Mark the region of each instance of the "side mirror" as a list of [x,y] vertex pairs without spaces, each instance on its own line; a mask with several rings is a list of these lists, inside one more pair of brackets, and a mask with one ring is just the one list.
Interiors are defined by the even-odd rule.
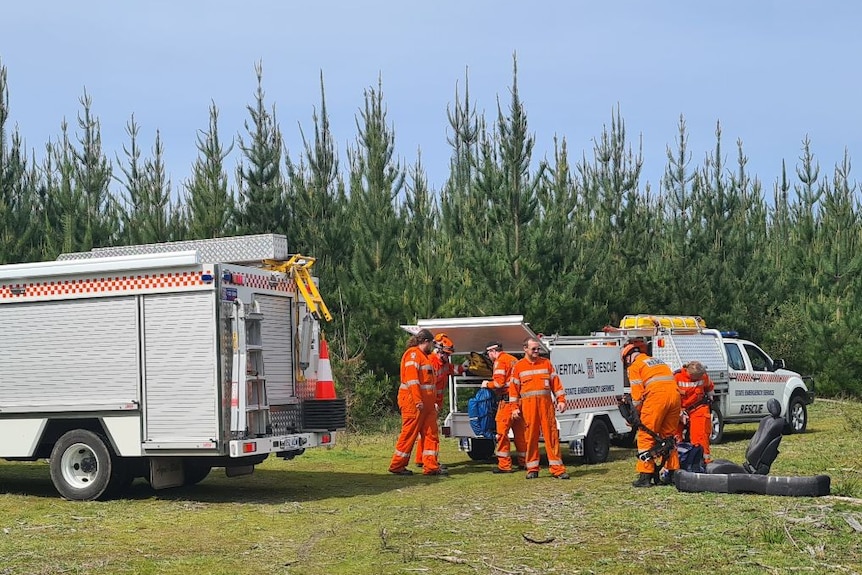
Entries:
[[776,359],[774,360],[773,361],[773,371],[780,369],[785,369],[785,361],[782,359]]

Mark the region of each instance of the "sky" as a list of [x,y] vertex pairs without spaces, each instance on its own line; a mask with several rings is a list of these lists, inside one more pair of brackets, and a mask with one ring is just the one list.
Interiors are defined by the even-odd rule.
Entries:
[[[618,107],[632,146],[643,145],[643,180],[656,189],[666,164],[667,148],[675,149],[680,117],[685,118],[693,167],[714,151],[716,123],[721,122],[723,155],[733,168],[741,139],[751,173],[758,175],[768,196],[785,160],[792,175],[806,137],[826,177],[845,156],[862,156],[862,80],[857,59],[862,55],[862,3],[835,0],[616,1],[529,2],[504,0],[437,0],[428,2],[248,0],[243,2],[220,0],[31,0],[5,4],[0,23],[0,64],[7,69],[10,115],[7,131],[16,128],[36,158],[43,158],[45,143],[58,138],[64,118],[75,132],[83,94],[92,97],[92,112],[100,121],[103,149],[110,160],[123,159],[127,125],[132,116],[140,127],[139,145],[150,154],[157,129],[162,138],[168,175],[176,193],[190,176],[199,133],[208,128],[210,104],[219,108],[219,134],[225,141],[243,134],[257,86],[254,64],[261,62],[267,106],[274,106],[290,157],[298,159],[301,148],[300,128],[313,134],[312,114],[320,105],[320,77],[322,73],[328,110],[343,169],[347,166],[346,149],[356,141],[356,119],[364,104],[364,92],[381,82],[388,120],[395,133],[395,154],[406,167],[415,164],[419,151],[432,188],[439,190],[447,177],[450,154],[447,113],[468,80],[471,101],[489,122],[496,118],[498,100],[507,113],[513,76],[513,56],[517,57],[519,91],[535,141],[535,156],[553,158],[554,136],[566,139],[571,161],[591,156],[594,144]],[[240,158],[236,148],[226,162],[232,173]]]

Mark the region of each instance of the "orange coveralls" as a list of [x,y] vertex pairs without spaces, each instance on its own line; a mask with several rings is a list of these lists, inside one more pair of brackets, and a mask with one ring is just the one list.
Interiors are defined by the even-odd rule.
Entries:
[[[678,386],[678,390],[681,396],[681,408],[688,413],[689,421],[689,438],[691,443],[702,446],[705,461],[710,459],[711,413],[710,407],[705,397],[714,391],[714,385],[708,375],[704,374],[700,380],[694,382],[686,369],[680,369],[673,373]],[[682,436],[684,426],[680,423],[677,435]]]
[[[455,366],[448,357],[445,361],[439,353],[430,353],[429,360],[434,370],[435,378],[435,404],[441,409],[443,405],[444,393],[450,375],[461,375],[464,370],[460,365]],[[423,455],[425,443],[424,437],[421,434],[418,439],[415,460],[416,465],[424,466],[424,462]],[[438,446],[439,444],[439,432],[438,434]]]
[[540,433],[544,436],[545,449],[551,474],[557,476],[567,472],[561,457],[558,429],[557,431],[554,401],[565,404],[566,399],[563,387],[549,359],[540,356],[534,363],[526,357],[519,360],[513,367],[509,382],[509,402],[520,409],[525,428],[526,455],[525,460],[527,474],[539,471],[540,465],[539,442]]
[[[512,421],[511,414],[516,405],[509,402],[507,396],[504,401],[499,401],[497,413],[495,417],[497,440],[495,451],[499,469],[506,471],[512,471],[511,445],[508,431],[512,429],[516,451],[515,454],[519,464],[525,467],[526,446],[525,429],[523,417]],[[488,387],[500,397],[507,388],[509,376],[517,359],[510,354],[503,352],[498,355],[493,367],[492,377]]]
[[[642,402],[639,408],[641,423],[662,437],[672,436],[677,433],[681,408],[681,399],[673,373],[668,365],[660,360],[641,352],[627,370],[630,383],[632,400],[637,405]],[[636,437],[638,452],[648,451],[655,446],[655,439],[639,428]],[[678,452],[673,448],[664,465],[664,470],[677,470],[680,466]],[[639,473],[655,473],[655,462],[651,459],[643,462],[639,457],[636,468]]]
[[[408,466],[412,449],[418,436],[424,437],[423,454],[423,474],[434,474],[439,471],[438,456],[439,442],[437,418],[437,412],[435,408],[436,394],[436,386],[434,370],[429,358],[419,347],[411,347],[404,353],[401,363],[400,376],[401,382],[398,394],[398,403],[402,417],[402,427],[389,468],[393,472],[401,471]],[[423,407],[418,409],[420,402]]]

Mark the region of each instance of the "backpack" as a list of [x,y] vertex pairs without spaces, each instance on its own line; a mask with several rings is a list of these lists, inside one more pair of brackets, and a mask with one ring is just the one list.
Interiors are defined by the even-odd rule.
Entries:
[[493,366],[489,359],[485,356],[476,352],[470,352],[467,357],[467,361],[469,364],[466,368],[466,373],[471,376],[488,378],[492,377],[492,370]]
[[479,388],[475,395],[468,400],[467,408],[470,425],[475,435],[483,438],[492,439],[496,439],[496,427],[495,418],[497,407],[497,399],[494,393],[488,388]]
[[680,463],[680,469],[687,471],[699,473],[705,473],[706,469],[703,457],[703,450],[702,446],[685,442],[677,443],[677,447]]

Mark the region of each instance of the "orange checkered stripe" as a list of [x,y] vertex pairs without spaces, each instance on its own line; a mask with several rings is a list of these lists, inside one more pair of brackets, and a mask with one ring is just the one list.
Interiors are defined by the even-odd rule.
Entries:
[[[243,285],[258,289],[267,289],[277,291],[292,293],[296,292],[296,286],[295,282],[292,278],[288,279],[280,279],[274,283],[271,282],[272,276],[256,274],[246,274],[242,274],[243,280],[241,284],[235,283],[232,285]],[[232,282],[225,282],[229,284]]]
[[599,408],[611,406],[616,406],[618,402],[614,396],[602,396],[598,397],[591,397],[585,398],[567,399],[566,404],[566,409],[569,410],[574,409],[595,408]]
[[184,272],[175,272],[133,275],[113,276],[97,278],[58,280],[20,284],[12,284],[0,286],[0,301],[23,301],[41,299],[53,299],[70,296],[74,297],[104,295],[208,285],[202,278],[204,273],[212,275],[212,271],[186,271]]
[[749,373],[738,373],[731,377],[741,382],[766,383],[785,383],[789,378],[789,376],[773,374],[771,373],[763,373],[759,375],[759,379],[755,380],[753,375]]

